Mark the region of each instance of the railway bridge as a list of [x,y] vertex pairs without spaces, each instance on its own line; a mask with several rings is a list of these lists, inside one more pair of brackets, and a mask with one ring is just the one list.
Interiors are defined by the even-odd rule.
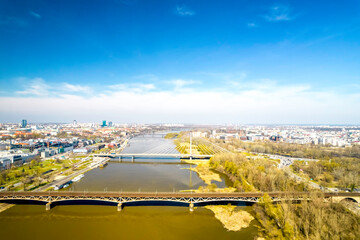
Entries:
[[[195,206],[200,206],[214,204],[240,203],[253,204],[259,201],[264,194],[260,192],[212,193],[173,192],[142,192],[81,192],[49,191],[47,192],[0,192],[0,202],[16,204],[41,204],[46,205],[46,210],[50,210],[51,206],[62,205],[111,205],[116,206],[119,212],[124,206],[141,205],[170,205],[189,206],[191,212]],[[305,192],[283,193],[285,192],[271,192],[267,193],[271,198],[273,202],[278,202],[282,200],[301,201],[310,199],[310,194]],[[326,201],[338,202],[346,200],[360,203],[360,193],[323,193],[323,196]]]
[[119,154],[95,154],[92,156],[97,157],[116,158],[121,158],[119,159],[125,158],[129,158],[133,160],[133,162],[135,158],[165,158],[169,159],[170,158],[174,158],[179,159],[177,158],[184,159],[210,159],[213,155],[188,154],[174,153],[121,153]]

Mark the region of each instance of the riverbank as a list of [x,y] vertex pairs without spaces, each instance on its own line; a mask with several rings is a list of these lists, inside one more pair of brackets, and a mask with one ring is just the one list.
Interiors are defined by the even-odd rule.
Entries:
[[[89,166],[91,162],[87,161],[75,169],[69,169],[61,174],[57,172],[53,173],[54,174],[53,176],[54,180],[45,184],[46,185],[39,185],[35,187],[34,187],[29,191],[46,191],[53,190],[54,186],[68,181],[79,175],[83,174],[95,168],[95,164],[94,166]],[[0,213],[14,206],[16,204],[12,204],[0,203]],[[63,178],[56,180],[56,177],[61,177]],[[75,164],[74,162],[72,166],[76,165]],[[84,165],[86,166],[84,168],[83,164]]]
[[60,172],[66,170],[70,169],[77,164],[80,160],[58,160],[53,159],[49,160],[42,160],[44,161],[37,160],[33,160],[30,162],[18,167],[15,167],[1,171],[1,186],[6,190],[14,191],[30,189],[44,183],[51,181],[52,178]]
[[[255,219],[249,212],[237,209],[237,206],[227,205],[209,205],[204,208],[211,210],[215,214],[215,218],[219,220],[227,230],[232,231],[240,231],[241,229],[249,227],[251,221]],[[231,187],[223,188],[219,188],[211,182],[214,181],[221,182],[222,180],[219,174],[213,171],[213,170],[210,166],[210,160],[185,160],[186,163],[192,164],[196,164],[197,166],[193,168],[187,168],[190,170],[196,172],[199,176],[208,186],[204,187],[199,187],[199,189],[191,190],[194,192],[220,192],[224,193],[229,192],[235,192],[237,188]]]
[[193,168],[192,167],[188,168],[186,168],[197,173],[202,180],[208,185],[212,185],[212,181],[222,182],[220,175],[212,171],[211,170],[209,163],[209,160],[183,160],[187,163],[192,164],[196,164],[197,166]]
[[[99,159],[97,160],[93,159],[92,162],[89,162],[84,165],[81,167],[77,168],[69,173],[65,173],[61,175],[56,176],[61,178],[52,182],[42,187],[37,189],[37,191],[48,191],[53,189],[56,185],[60,185],[65,183],[80,175],[92,170],[98,167],[101,167],[100,163],[104,164],[104,161],[104,160]],[[107,163],[107,161],[105,161],[106,165]]]
[[240,231],[241,229],[249,227],[251,221],[255,219],[251,214],[246,211],[238,209],[236,206],[228,205],[207,205],[209,206],[205,206],[205,208],[210,210],[215,214],[215,218],[219,220],[227,230],[232,231]]
[[16,205],[14,204],[0,203],[0,213]]
[[231,187],[223,188],[219,188],[214,184],[203,187],[199,187],[199,189],[184,190],[180,190],[180,192],[186,192],[203,193],[209,192],[216,193],[229,193],[236,192],[236,188]]

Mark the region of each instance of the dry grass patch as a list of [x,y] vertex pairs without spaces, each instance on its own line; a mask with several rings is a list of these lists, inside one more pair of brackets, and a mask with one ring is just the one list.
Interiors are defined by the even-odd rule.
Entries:
[[194,192],[199,193],[209,192],[224,193],[231,193],[236,191],[237,189],[233,187],[223,188],[219,188],[215,187],[215,188],[210,187],[210,188],[208,187],[212,185],[208,185],[207,187],[199,187],[199,189],[194,190]]
[[243,228],[248,228],[251,222],[254,218],[251,214],[245,211],[236,209],[236,206],[229,205],[225,206],[221,205],[210,205],[204,207],[214,212],[216,218],[222,223],[224,227],[230,231],[239,231]]
[[194,164],[196,161],[197,166],[194,168],[189,168],[189,170],[196,172],[199,176],[206,184],[210,185],[212,180],[220,182],[222,182],[222,180],[219,174],[212,172],[209,165],[209,161],[199,160],[188,160],[185,162],[192,164]]

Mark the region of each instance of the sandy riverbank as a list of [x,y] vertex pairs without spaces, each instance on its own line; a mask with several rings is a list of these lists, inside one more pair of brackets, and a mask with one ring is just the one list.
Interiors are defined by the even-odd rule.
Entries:
[[0,203],[0,213],[16,205],[14,204]]
[[210,206],[205,206],[205,208],[210,210],[215,213],[215,218],[219,220],[224,226],[224,227],[230,231],[240,231],[241,229],[249,227],[249,226],[251,222],[254,218],[251,214],[246,211],[237,209],[237,207],[236,206],[228,205],[225,206],[221,205],[208,205]]
[[206,184],[211,185],[211,181],[215,181],[222,182],[220,175],[212,171],[211,170],[209,164],[209,160],[186,160],[184,161],[190,164],[194,164],[198,165],[195,167],[187,168],[190,170],[196,172],[199,176]]

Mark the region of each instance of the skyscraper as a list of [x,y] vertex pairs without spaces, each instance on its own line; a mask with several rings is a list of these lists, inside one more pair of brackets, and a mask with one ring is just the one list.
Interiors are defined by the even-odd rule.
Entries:
[[113,124],[110,120],[108,123],[109,128],[110,126],[111,128]]
[[106,127],[107,125],[106,124],[106,120],[103,120],[102,125],[102,127]]
[[27,126],[27,120],[23,119],[22,122],[21,127],[24,128]]

